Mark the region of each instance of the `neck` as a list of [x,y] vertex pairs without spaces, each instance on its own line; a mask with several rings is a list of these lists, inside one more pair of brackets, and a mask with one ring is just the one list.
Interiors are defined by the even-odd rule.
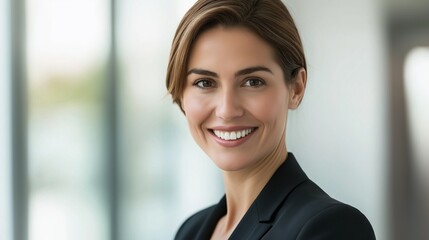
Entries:
[[224,181],[226,194],[227,208],[227,213],[225,217],[225,229],[234,229],[244,215],[277,169],[284,161],[287,156],[287,152],[285,142],[283,137],[281,142],[274,150],[274,151],[263,159],[259,160],[253,167],[244,170],[232,172],[224,172]]

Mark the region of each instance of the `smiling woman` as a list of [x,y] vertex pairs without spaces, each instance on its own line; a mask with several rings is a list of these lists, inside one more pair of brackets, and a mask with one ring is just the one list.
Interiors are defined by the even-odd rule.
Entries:
[[294,22],[285,6],[278,0],[199,0],[187,13],[178,28],[173,43],[167,75],[167,87],[175,102],[179,105],[187,120],[191,134],[199,146],[223,172],[225,195],[218,204],[201,211],[190,217],[179,229],[175,239],[311,239],[375,239],[372,227],[364,215],[354,208],[331,198],[304,174],[292,153],[288,152],[286,145],[286,123],[289,109],[296,109],[302,100],[307,82],[306,63],[300,38]]
[[[221,169],[229,171],[241,170],[264,159],[272,153],[277,155],[276,159],[270,159],[271,163],[278,162],[272,167],[277,167],[286,157],[286,150],[278,145],[284,146],[285,123],[289,103],[293,108],[304,93],[305,75],[304,70],[295,84],[290,87],[286,86],[282,70],[273,57],[273,52],[270,46],[253,33],[245,28],[239,27],[226,28],[219,26],[202,33],[194,44],[189,59],[188,69],[190,69],[184,89],[182,101],[182,107],[186,115],[192,135],[200,146]],[[195,69],[204,69],[204,71],[195,71]],[[274,153],[274,147],[279,151]],[[293,95],[295,99],[288,99]],[[240,131],[244,131],[243,138]],[[240,138],[236,139],[239,133]]]

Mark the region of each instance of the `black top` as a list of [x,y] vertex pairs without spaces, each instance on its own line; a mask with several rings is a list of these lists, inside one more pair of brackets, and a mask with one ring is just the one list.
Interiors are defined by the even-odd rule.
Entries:
[[[236,227],[229,239],[233,240],[238,239],[265,239],[269,240],[284,239],[297,239],[301,240],[310,239],[327,240],[344,239],[349,240],[376,239],[371,225],[365,216],[357,209],[333,199],[307,177],[297,162],[293,154],[289,153],[287,159],[276,171]],[[225,195],[218,204],[205,209],[195,214],[186,220],[180,228],[175,238],[177,240],[210,239],[218,222],[227,212]]]

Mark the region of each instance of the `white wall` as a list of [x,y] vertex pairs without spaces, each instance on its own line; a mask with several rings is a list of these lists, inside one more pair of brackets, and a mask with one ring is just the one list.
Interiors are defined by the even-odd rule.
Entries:
[[8,27],[9,7],[6,0],[0,0],[0,77],[0,239],[8,240],[12,240],[11,229],[11,184],[10,179],[11,175],[10,157],[11,159],[10,146],[10,123],[9,119],[10,115],[10,104],[9,69],[8,60],[9,56],[8,45]]
[[388,239],[386,218],[387,188],[387,138],[387,83],[385,75],[385,57],[382,13],[376,1],[368,0],[357,1],[349,0],[333,0],[329,1],[311,0],[304,1],[288,0],[286,3],[295,19],[301,34],[306,52],[309,76],[306,95],[300,108],[290,114],[287,139],[288,150],[294,152],[302,166],[309,176],[333,197],[357,207],[368,217],[374,228],[378,239]]

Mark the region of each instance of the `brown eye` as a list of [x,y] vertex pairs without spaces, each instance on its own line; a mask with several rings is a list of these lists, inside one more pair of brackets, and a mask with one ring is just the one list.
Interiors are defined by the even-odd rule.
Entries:
[[208,79],[200,79],[202,80],[198,80],[193,84],[196,86],[203,89],[210,88],[211,88],[215,86],[214,82]]
[[262,80],[258,78],[251,78],[247,79],[244,83],[243,86],[247,87],[251,87],[255,88],[265,85],[265,82]]

